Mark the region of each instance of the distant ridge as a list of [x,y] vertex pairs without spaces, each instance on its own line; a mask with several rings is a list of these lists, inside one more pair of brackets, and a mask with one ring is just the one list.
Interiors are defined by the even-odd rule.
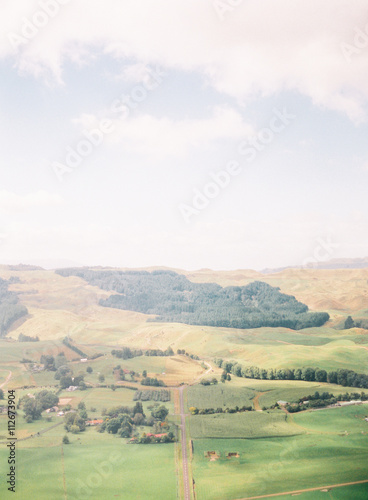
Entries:
[[274,273],[281,272],[288,269],[318,269],[325,270],[332,269],[330,270],[339,269],[359,269],[368,268],[368,256],[363,258],[338,258],[323,262],[310,263],[304,266],[303,265],[280,267],[282,268],[267,268],[261,271],[261,273],[266,274],[270,274]]

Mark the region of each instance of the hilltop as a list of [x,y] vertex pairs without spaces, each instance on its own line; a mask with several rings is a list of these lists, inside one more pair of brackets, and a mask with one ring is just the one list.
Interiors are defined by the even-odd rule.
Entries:
[[273,287],[260,281],[255,281],[245,286],[230,286],[224,288],[214,283],[193,283],[184,276],[168,270],[144,271],[90,270],[74,268],[58,270],[57,274],[65,277],[77,276],[83,279],[91,285],[95,285],[102,289],[116,292],[106,299],[99,300],[101,306],[157,315],[156,321],[186,323],[186,324],[238,328],[281,327],[299,329],[322,326],[329,318],[328,313],[310,313],[307,306],[299,302],[292,296],[281,293],[278,287]]

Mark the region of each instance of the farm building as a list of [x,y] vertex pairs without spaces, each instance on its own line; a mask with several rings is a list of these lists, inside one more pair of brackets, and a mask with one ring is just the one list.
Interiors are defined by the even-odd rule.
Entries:
[[101,424],[103,423],[103,419],[92,419],[94,420],[90,420],[86,421],[86,425],[88,426],[92,426]]
[[59,408],[58,406],[53,406],[55,407],[52,407],[46,410],[46,413],[56,412],[60,409]]

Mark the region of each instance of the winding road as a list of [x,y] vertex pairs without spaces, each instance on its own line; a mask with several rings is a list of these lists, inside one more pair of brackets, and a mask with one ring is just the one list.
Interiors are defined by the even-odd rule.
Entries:
[[179,389],[180,409],[181,425],[180,424],[181,432],[181,442],[182,452],[183,472],[184,494],[184,500],[190,500],[191,497],[190,492],[190,480],[188,462],[188,455],[186,435],[185,417],[186,417],[185,411],[184,400],[184,392],[185,386],[181,386]]
[[6,379],[5,382],[3,382],[0,386],[0,388],[4,387],[9,381],[11,379],[12,375],[12,371],[9,371],[9,374]]

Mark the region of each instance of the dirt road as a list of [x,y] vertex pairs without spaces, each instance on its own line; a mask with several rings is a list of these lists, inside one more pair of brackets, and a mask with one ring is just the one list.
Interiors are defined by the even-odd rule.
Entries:
[[256,500],[265,498],[269,498],[287,495],[294,495],[312,491],[325,490],[341,487],[354,485],[368,483],[368,479],[354,482],[337,484],[333,485],[326,486],[322,486],[318,487],[291,491],[279,493],[264,495],[248,497],[239,500]]
[[180,424],[181,432],[182,458],[183,466],[183,471],[184,493],[184,500],[190,500],[191,497],[190,492],[190,480],[188,464],[188,456],[186,436],[185,418],[184,393],[185,386],[181,386],[179,389],[180,406],[181,426]]
[[12,371],[9,371],[9,374],[6,379],[5,382],[3,382],[0,386],[0,388],[4,387],[9,381],[11,379],[12,375]]

